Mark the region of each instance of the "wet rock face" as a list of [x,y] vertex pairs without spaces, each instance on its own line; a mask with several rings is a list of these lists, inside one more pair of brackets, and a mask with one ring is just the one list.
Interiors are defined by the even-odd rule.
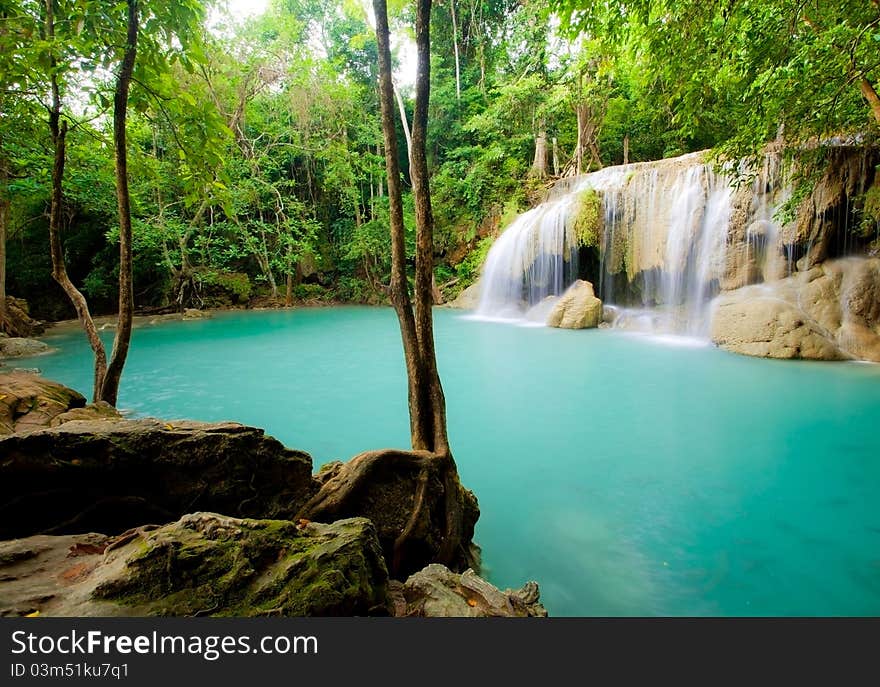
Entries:
[[603,317],[603,308],[602,301],[595,296],[593,286],[590,282],[582,280],[576,280],[558,300],[549,315],[546,322],[548,326],[569,329],[597,328]]
[[713,305],[711,335],[713,342],[726,350],[761,357],[827,360],[860,359],[880,362],[880,259],[846,258],[829,262],[778,281],[746,287],[720,295]]
[[309,454],[288,449],[259,429],[232,423],[167,422],[147,419],[137,420],[106,419],[94,421],[74,420],[55,427],[0,438],[0,540],[42,533],[53,534],[98,531],[114,534],[144,523],[167,523],[195,510],[211,510],[237,517],[291,519],[315,491]]
[[536,582],[528,582],[519,590],[501,591],[469,570],[461,574],[454,573],[442,565],[433,564],[410,576],[404,584],[392,582],[390,595],[392,609],[395,616],[448,617],[547,617],[547,611],[539,602],[539,590]]
[[81,394],[58,383],[47,380],[35,374],[20,372],[10,373],[0,373],[0,435],[23,432],[46,427],[58,417],[75,409],[83,408],[87,401]]
[[328,525],[310,523],[299,525],[285,521],[238,519],[202,512],[184,516],[178,521],[162,527],[142,527],[113,538],[98,534],[35,537],[0,543],[0,616],[18,616],[39,611],[41,615],[68,616],[186,616],[203,615],[236,616],[338,616],[387,614],[387,572],[373,525],[364,518],[345,519]]

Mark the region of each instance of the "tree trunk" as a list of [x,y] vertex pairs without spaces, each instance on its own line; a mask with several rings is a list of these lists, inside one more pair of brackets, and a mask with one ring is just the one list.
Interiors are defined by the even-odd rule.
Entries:
[[407,146],[407,159],[411,161],[412,159],[412,137],[410,127],[408,122],[404,104],[402,97],[398,89],[392,83],[394,95],[396,100]]
[[559,175],[560,167],[558,149],[558,139],[554,136],[552,140],[552,149],[553,171],[554,176],[558,177]]
[[[60,234],[63,208],[63,192],[62,187],[66,157],[67,121],[61,121],[61,103],[58,83],[54,71],[56,64],[53,57],[51,61],[53,74],[50,81],[52,102],[49,111],[49,126],[54,152],[51,185],[49,229],[53,279],[61,286],[73,305],[94,354],[94,375],[93,400],[100,401],[104,378],[107,370],[106,352],[90,313],[86,299],[74,285],[67,274]],[[46,37],[50,42],[54,41],[54,0],[46,0]]]
[[133,283],[131,206],[128,182],[126,125],[129,89],[136,57],[139,21],[137,0],[127,0],[128,17],[126,46],[116,84],[114,99],[114,133],[116,190],[119,220],[120,261],[119,266],[119,298],[116,334],[112,354],[101,391],[101,400],[116,407],[120,381],[130,345],[134,304]]
[[583,170],[584,153],[586,146],[585,136],[586,104],[580,103],[576,106],[577,128],[577,138],[575,154],[575,171],[577,175],[582,174]]
[[411,439],[414,449],[425,449],[428,445],[426,430],[423,426],[420,390],[423,386],[421,363],[417,341],[415,320],[409,295],[406,271],[406,255],[402,200],[401,181],[396,134],[394,124],[394,91],[391,78],[391,58],[386,0],[373,0],[378,47],[379,75],[379,97],[384,141],[391,239],[391,260],[390,299],[398,317],[401,333],[408,380],[408,400],[410,416]]
[[623,141],[623,163],[624,165],[628,164],[629,160],[629,148],[630,140],[628,134],[625,134]]
[[6,289],[6,250],[8,226],[10,211],[10,203],[7,186],[8,178],[8,171],[4,160],[0,160],[0,333],[6,332],[12,335],[11,328],[7,322]]
[[860,82],[861,91],[868,103],[875,119],[876,123],[880,124],[880,99],[874,87],[868,79],[863,77]]
[[455,64],[456,94],[457,102],[460,102],[461,97],[460,76],[460,59],[458,43],[458,35],[457,20],[455,6],[455,0],[451,0],[451,15],[453,30],[453,40]]
[[541,120],[535,140],[535,154],[531,169],[531,175],[540,179],[545,179],[549,174],[549,151],[545,123]]
[[426,151],[429,97],[430,93],[430,26],[431,0],[417,0],[415,25],[417,56],[416,94],[413,121],[412,179],[417,231],[416,247],[415,302],[416,331],[425,383],[425,398],[422,404],[423,420],[430,442],[426,449],[437,455],[449,455],[447,434],[445,398],[437,369],[433,328],[433,314],[434,248],[433,235],[434,223],[431,202]]

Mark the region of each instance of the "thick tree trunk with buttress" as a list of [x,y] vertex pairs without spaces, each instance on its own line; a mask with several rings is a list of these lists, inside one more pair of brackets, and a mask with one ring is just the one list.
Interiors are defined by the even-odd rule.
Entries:
[[117,404],[119,385],[129,349],[132,329],[133,309],[132,229],[130,199],[128,184],[126,124],[129,88],[135,64],[139,23],[137,0],[128,0],[127,34],[126,47],[117,80],[114,98],[114,131],[116,191],[119,220],[119,242],[120,246],[118,318],[113,350],[99,398],[113,406]]
[[[54,152],[54,158],[51,181],[49,229],[53,279],[59,284],[73,305],[94,354],[94,375],[93,400],[99,400],[107,368],[106,352],[90,313],[86,299],[72,282],[67,274],[61,238],[61,229],[63,206],[63,192],[62,188],[66,157],[67,122],[61,120],[61,101],[58,83],[53,71],[53,75],[50,82],[52,103],[49,112],[49,126]],[[54,41],[54,0],[46,0],[45,11],[45,36],[50,41]],[[51,63],[54,69],[55,63],[54,57]]]

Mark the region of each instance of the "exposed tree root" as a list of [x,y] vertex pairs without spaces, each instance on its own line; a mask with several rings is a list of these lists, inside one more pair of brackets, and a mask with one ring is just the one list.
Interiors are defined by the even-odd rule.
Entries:
[[460,484],[454,460],[450,455],[438,456],[425,451],[407,451],[388,449],[363,453],[334,469],[315,496],[307,503],[296,517],[319,522],[330,522],[343,518],[361,516],[371,519],[376,527],[386,560],[394,577],[405,577],[431,563],[441,563],[454,570],[462,570],[474,564],[469,553],[475,523],[479,515],[476,498]]

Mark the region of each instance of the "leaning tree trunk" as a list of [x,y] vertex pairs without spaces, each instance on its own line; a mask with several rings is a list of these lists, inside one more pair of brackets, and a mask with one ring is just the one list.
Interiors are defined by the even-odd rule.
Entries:
[[127,36],[126,47],[117,80],[114,98],[114,130],[116,191],[119,217],[119,235],[120,251],[118,320],[112,355],[102,386],[100,399],[116,407],[120,381],[130,345],[133,315],[133,299],[132,230],[130,198],[128,183],[126,124],[129,88],[135,63],[138,37],[138,9],[137,0],[128,0]]
[[[94,375],[93,400],[99,400],[107,367],[106,352],[90,313],[86,299],[74,285],[67,274],[61,238],[61,227],[63,207],[63,192],[62,187],[66,157],[67,122],[61,120],[61,103],[59,87],[54,71],[56,63],[54,56],[51,60],[52,76],[50,81],[52,102],[49,111],[49,126],[54,152],[54,158],[51,181],[49,229],[53,279],[60,285],[70,300],[82,325],[94,354]],[[54,41],[54,0],[46,0],[45,35],[50,42]]]

